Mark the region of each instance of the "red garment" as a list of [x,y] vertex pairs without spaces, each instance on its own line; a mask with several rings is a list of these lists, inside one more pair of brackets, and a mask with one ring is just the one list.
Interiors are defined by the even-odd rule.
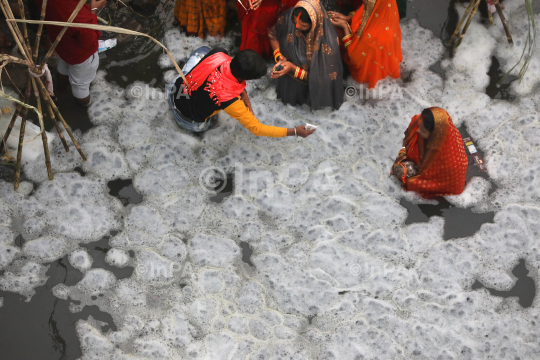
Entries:
[[417,135],[420,115],[416,115],[412,120],[405,134],[404,145],[406,149],[405,154],[400,153],[400,157],[393,166],[406,159],[414,161],[419,167],[419,173],[415,176],[407,179],[403,186],[405,190],[418,192],[423,198],[431,198],[439,196],[458,195],[464,191],[468,164],[468,160],[466,155],[462,138],[451,118],[445,110],[433,107],[432,111],[435,119],[435,127],[428,141]]
[[244,90],[246,86],[246,81],[239,82],[232,74],[230,68],[231,58],[227,55],[221,52],[208,57],[195,67],[186,78],[189,82],[188,87],[182,91],[190,95],[192,91],[195,91],[208,80],[208,84],[205,90],[209,92],[211,98],[215,101],[218,106],[222,103],[230,100],[240,95]]
[[[257,10],[251,10],[247,12],[241,4],[237,2],[238,14],[242,28],[242,42],[240,47],[240,51],[250,49],[256,52],[260,55],[267,58],[272,57],[272,51],[268,36],[269,29],[275,24],[280,13],[296,5],[299,0],[264,0]],[[247,9],[249,9],[249,0],[243,0],[242,2]]]
[[344,10],[352,9],[356,11],[358,9],[363,5],[363,0],[338,0],[338,4],[341,9]]
[[[69,27],[56,48],[56,51],[62,60],[71,65],[76,65],[84,62],[98,50],[98,40],[101,35],[100,31],[88,29],[74,28]],[[49,21],[66,22],[79,3],[77,0],[49,0],[47,4],[45,20]],[[73,23],[97,24],[97,16],[92,13],[89,5],[85,4],[74,19]],[[46,25],[48,35],[53,44],[62,29],[62,26],[52,26]],[[36,0],[41,12],[42,0]]]

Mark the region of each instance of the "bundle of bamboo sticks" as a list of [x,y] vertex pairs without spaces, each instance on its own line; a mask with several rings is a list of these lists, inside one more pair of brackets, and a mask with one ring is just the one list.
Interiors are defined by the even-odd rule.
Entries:
[[[87,0],[80,0],[67,22],[58,22],[44,21],[47,5],[47,0],[43,0],[40,21],[28,20],[24,18],[25,10],[22,0],[18,0],[23,19],[15,19],[7,0],[0,0],[0,6],[6,18],[8,26],[24,59],[6,55],[0,55],[0,72],[9,63],[21,64],[27,66],[33,73],[41,74],[45,65],[53,53],[56,47],[69,27],[83,28],[139,36],[147,37],[162,47],[171,59],[176,69],[187,85],[188,83],[181,69],[168,49],[161,43],[152,37],[146,34],[116,27],[89,24],[73,23],[73,21]],[[33,109],[38,115],[45,156],[45,161],[49,179],[53,180],[49,151],[42,113],[42,99],[47,109],[50,117],[53,121],[60,139],[66,151],[69,152],[69,148],[57,119],[58,118],[84,161],[88,160],[74,137],[72,131],[65,121],[48,91],[39,77],[30,76],[28,80],[26,90],[21,101],[11,98],[0,90],[0,96],[17,103],[18,105],[0,144],[0,147],[6,145],[17,118],[21,115],[21,123],[15,175],[14,189],[18,189],[20,177],[21,161],[27,113],[29,109]],[[43,25],[64,26],[39,66],[37,62]],[[30,46],[26,24],[39,24],[34,47]],[[37,108],[31,106],[27,104],[32,95],[36,98]],[[22,23],[22,33],[17,23]]]
[[[453,44],[452,54],[457,49],[465,36],[468,29],[475,15],[482,0],[471,0],[463,16],[460,20],[456,28],[456,29],[447,45],[448,48]],[[495,0],[493,1],[504,28],[507,38],[508,42],[513,45],[513,40],[505,17],[502,10],[502,6],[500,5],[499,0]],[[490,23],[493,24],[493,18],[491,12],[488,11]],[[465,21],[465,25],[461,31],[461,28]]]
[[[21,115],[21,121],[15,173],[14,189],[17,190],[19,186],[22,154],[28,107],[23,105],[28,102],[33,94],[36,100],[39,122],[45,157],[45,163],[49,179],[53,180],[47,137],[44,126],[42,106],[46,107],[50,117],[53,121],[59,137],[66,151],[69,152],[69,148],[62,131],[58,123],[57,118],[59,119],[70,138],[83,160],[87,160],[73,134],[52,98],[39,77],[29,76],[25,92],[21,103],[19,103],[4,135],[2,145],[5,146],[17,119]],[[2,62],[1,69],[9,63],[17,63],[25,65],[33,72],[37,74],[42,74],[45,65],[68,28],[64,27],[40,64],[38,66],[37,62],[43,25],[39,25],[33,49],[30,43],[26,23],[22,23],[22,32],[18,25],[10,20],[16,20],[7,0],[0,0],[0,6],[6,18],[8,26],[24,59],[19,59],[9,56],[0,57]],[[81,0],[67,22],[71,23],[85,3],[85,0]],[[41,22],[45,17],[47,5],[47,0],[43,0],[41,14]],[[22,0],[18,0],[21,15],[24,19],[25,10]]]

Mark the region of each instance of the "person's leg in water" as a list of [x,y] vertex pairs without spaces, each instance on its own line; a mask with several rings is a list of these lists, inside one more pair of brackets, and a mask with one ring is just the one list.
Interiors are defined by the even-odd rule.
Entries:
[[67,90],[69,83],[69,64],[68,64],[60,58],[58,59],[57,72],[57,82],[56,87],[59,93],[63,93]]
[[69,81],[71,84],[72,92],[78,104],[82,106],[87,106],[91,105],[90,86],[91,82],[95,79],[98,67],[99,67],[99,58],[98,51],[81,64],[69,66]]

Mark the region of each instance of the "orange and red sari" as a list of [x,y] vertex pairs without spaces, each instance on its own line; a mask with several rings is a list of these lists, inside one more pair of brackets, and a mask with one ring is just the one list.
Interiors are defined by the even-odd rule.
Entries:
[[242,42],[240,47],[240,51],[250,49],[256,52],[263,57],[271,57],[272,51],[268,36],[269,29],[274,26],[280,13],[290,8],[295,6],[298,0],[264,0],[256,11],[250,10],[246,12],[245,8],[249,9],[249,0],[242,0],[243,6],[237,1],[238,16],[241,22],[242,32]]
[[344,58],[354,79],[360,83],[368,83],[370,88],[374,88],[378,81],[390,76],[398,79],[400,75],[400,63],[402,62],[401,33],[399,22],[399,14],[396,0],[365,0],[363,6],[354,14],[351,25],[353,41],[348,47]]
[[226,0],[177,0],[174,12],[175,18],[180,22],[180,26],[186,28],[186,31],[191,34],[197,34],[202,38],[207,29],[209,36],[223,35],[226,23]]
[[420,115],[416,115],[412,120],[405,134],[404,146],[406,153],[399,158],[393,166],[404,160],[412,160],[420,167],[417,175],[405,180],[403,190],[419,192],[423,198],[431,198],[439,196],[456,195],[463,193],[465,186],[468,161],[461,135],[446,111],[440,108],[430,108],[435,118],[435,127],[428,140],[421,137],[417,134]]

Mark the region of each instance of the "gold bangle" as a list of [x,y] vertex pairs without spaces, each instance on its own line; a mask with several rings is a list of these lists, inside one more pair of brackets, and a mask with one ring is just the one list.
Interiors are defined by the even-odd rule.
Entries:
[[296,68],[294,76],[296,78],[298,78],[298,74],[300,69],[301,68],[297,67]]

